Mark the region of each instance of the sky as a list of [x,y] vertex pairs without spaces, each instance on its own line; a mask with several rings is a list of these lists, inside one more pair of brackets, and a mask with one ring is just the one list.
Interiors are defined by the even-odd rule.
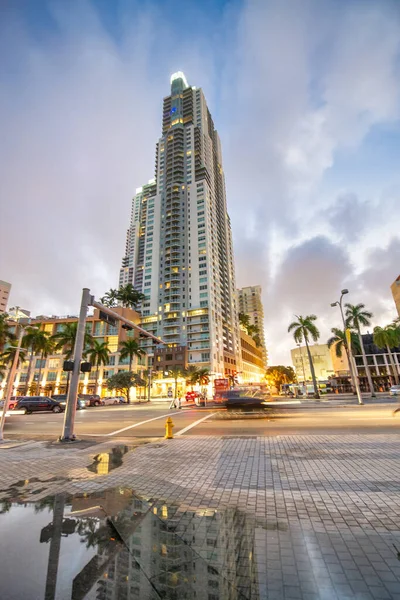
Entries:
[[10,303],[31,310],[33,314],[77,314],[82,287],[89,287],[97,297],[117,284],[134,190],[154,176],[155,145],[161,133],[162,98],[169,93],[170,73],[183,70],[190,85],[203,88],[222,142],[228,206],[233,231],[237,286],[262,285],[269,364],[289,364],[293,341],[286,328],[296,315],[317,314],[322,344],[328,339],[331,327],[340,326],[339,311],[330,307],[344,287],[349,288],[348,302],[363,302],[374,314],[372,326],[387,324],[397,316],[389,286],[400,273],[400,6],[399,0],[172,0],[47,0],[3,0],[0,4],[0,203],[0,278],[12,283]]

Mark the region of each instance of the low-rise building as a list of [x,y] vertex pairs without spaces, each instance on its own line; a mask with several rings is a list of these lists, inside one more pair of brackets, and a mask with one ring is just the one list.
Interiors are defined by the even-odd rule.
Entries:
[[[107,379],[114,374],[129,369],[129,358],[121,358],[119,350],[121,343],[132,336],[136,338],[138,334],[136,330],[128,331],[123,327],[123,323],[119,321],[115,327],[104,322],[99,317],[99,309],[94,309],[93,315],[87,317],[86,330],[95,339],[100,342],[106,342],[110,353],[107,365],[101,365],[98,369],[98,378],[96,382],[96,368],[92,367],[91,373],[81,373],[78,392],[85,394],[109,395],[106,384]],[[32,356],[32,369],[29,375],[30,356],[28,351],[27,359],[18,368],[14,382],[13,395],[18,395],[30,393],[49,395],[66,393],[69,374],[63,370],[64,358],[63,352],[59,349],[44,359],[38,354]],[[53,316],[40,316],[31,319],[31,325],[39,326],[43,330],[52,335],[62,331],[66,323],[78,322],[77,316],[67,316],[63,317]],[[129,308],[117,307],[112,310],[138,325],[140,316],[137,312]],[[139,358],[134,357],[131,370],[140,374],[147,371],[146,355]],[[0,399],[4,396],[6,377],[0,382]]]
[[[309,346],[310,351],[314,367],[316,379],[319,381],[324,381],[335,374],[330,350],[326,344],[314,344]],[[310,365],[306,346],[299,346],[291,350],[292,362],[295,368],[297,376],[298,382],[311,381],[312,379]]]
[[241,362],[241,371],[239,374],[239,381],[242,383],[261,383],[265,378],[265,373],[264,352],[262,347],[258,347],[252,337],[247,334],[241,327],[240,330]]

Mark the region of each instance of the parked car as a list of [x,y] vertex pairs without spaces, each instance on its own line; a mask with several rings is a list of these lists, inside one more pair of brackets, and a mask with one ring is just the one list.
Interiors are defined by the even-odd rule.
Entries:
[[[17,398],[13,397],[15,398],[10,398],[8,406],[8,410],[13,410],[14,407],[17,401]],[[0,403],[0,409],[3,409],[5,400],[1,400]]]
[[79,398],[84,400],[87,407],[100,406],[101,404],[101,399],[99,395],[85,394],[79,394]]
[[115,397],[105,397],[101,398],[101,405],[116,405],[120,404],[120,402],[119,398]]
[[121,404],[127,404],[128,402],[127,398],[123,396],[117,396],[114,398],[117,398]]
[[23,397],[19,399],[14,407],[14,410],[22,411],[25,414],[36,412],[50,411],[55,413],[59,413],[64,411],[66,406],[66,402],[59,402],[51,398],[42,396],[31,396],[29,397]]
[[[52,396],[53,399],[59,402],[67,402],[67,395],[65,394],[56,394]],[[82,409],[86,409],[86,404],[85,400],[79,397],[77,399],[77,409],[80,410]]]
[[200,392],[196,391],[188,391],[185,395],[185,400],[188,401],[195,401],[196,398],[200,398],[201,396]]
[[389,393],[389,395],[392,396],[396,396],[400,395],[400,385],[394,385],[390,388]]

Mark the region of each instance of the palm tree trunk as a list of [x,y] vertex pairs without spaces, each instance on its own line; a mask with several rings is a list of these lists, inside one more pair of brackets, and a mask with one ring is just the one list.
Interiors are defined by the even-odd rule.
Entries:
[[99,363],[100,362],[96,361],[96,376],[95,391],[95,395],[97,394],[98,386],[99,367]]
[[130,355],[129,366],[129,371],[132,372],[132,365],[133,359],[133,355]]
[[394,379],[395,380],[395,384],[398,385],[399,383],[399,378],[398,374],[397,369],[394,362],[393,355],[389,346],[387,344],[386,348],[387,347],[388,352],[391,365]]
[[43,352],[40,356],[40,364],[38,376],[38,380],[36,388],[36,394],[39,395],[40,395],[40,390],[41,386],[40,381],[42,369]]
[[178,378],[175,378],[175,384],[174,397],[176,400],[177,396],[177,388]]
[[[376,397],[376,395],[372,380],[371,372],[370,371],[365,352],[361,333],[359,327],[358,329],[358,334],[363,360],[363,362],[367,377],[370,390],[371,394],[371,397]],[[357,376],[357,373],[355,373],[355,376]]]
[[308,356],[312,378],[314,388],[315,396],[316,399],[320,399],[317,382],[315,374],[315,371],[313,363],[311,354],[308,343],[307,338],[305,338],[305,342]]
[[34,352],[32,347],[31,349],[29,363],[28,367],[26,383],[24,389],[24,395],[27,395],[29,389],[30,383],[30,379],[32,368]]

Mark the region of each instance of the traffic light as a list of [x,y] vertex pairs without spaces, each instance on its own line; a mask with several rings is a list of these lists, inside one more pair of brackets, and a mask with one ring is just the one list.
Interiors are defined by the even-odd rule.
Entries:
[[63,371],[73,371],[74,365],[74,361],[65,360],[63,364]]
[[92,366],[90,362],[82,362],[80,367],[80,371],[83,373],[87,373],[91,372],[91,368]]

